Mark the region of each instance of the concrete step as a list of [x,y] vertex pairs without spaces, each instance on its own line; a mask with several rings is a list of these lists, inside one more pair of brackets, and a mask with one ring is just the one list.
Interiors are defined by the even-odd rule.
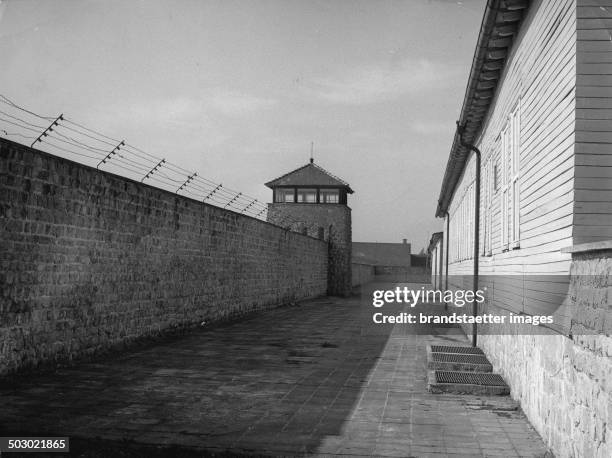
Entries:
[[510,389],[499,374],[495,374],[488,372],[458,371],[452,371],[430,370],[428,374],[428,390],[433,393],[448,393],[463,394],[486,395],[510,395]]
[[[450,353],[432,352],[432,346],[427,346],[427,353],[428,369],[437,370],[453,371],[492,372],[492,366],[484,354]],[[472,347],[453,347],[459,349]],[[451,347],[445,347],[450,349]]]

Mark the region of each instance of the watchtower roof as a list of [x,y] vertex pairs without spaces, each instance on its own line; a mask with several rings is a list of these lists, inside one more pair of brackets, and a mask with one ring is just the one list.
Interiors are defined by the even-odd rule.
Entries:
[[264,184],[270,188],[289,186],[327,186],[343,188],[350,194],[354,192],[346,182],[317,165],[312,160],[309,163]]

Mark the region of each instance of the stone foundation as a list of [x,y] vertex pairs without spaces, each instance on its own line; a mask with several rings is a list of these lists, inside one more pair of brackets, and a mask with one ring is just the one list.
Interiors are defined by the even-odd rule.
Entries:
[[607,458],[612,456],[612,338],[609,333],[612,322],[612,250],[605,249],[582,251],[577,246],[573,251],[569,297],[572,314],[571,334],[567,336],[550,331],[548,335],[525,335],[531,332],[530,324],[522,328],[515,325],[498,326],[490,331],[501,335],[479,335],[478,345],[483,349],[497,371],[501,373],[512,389],[511,396],[519,401],[528,418],[557,457]]

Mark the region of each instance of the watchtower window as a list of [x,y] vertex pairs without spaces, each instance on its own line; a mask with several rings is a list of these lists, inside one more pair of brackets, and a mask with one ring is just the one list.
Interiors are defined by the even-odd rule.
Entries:
[[293,203],[295,198],[294,193],[294,189],[289,189],[277,188],[276,191],[276,202],[283,203]]
[[338,203],[339,201],[339,193],[337,189],[327,190],[322,189],[320,192],[320,197],[321,203],[327,203],[329,204],[334,203]]
[[316,203],[317,199],[317,190],[315,189],[298,188],[297,193],[297,203]]

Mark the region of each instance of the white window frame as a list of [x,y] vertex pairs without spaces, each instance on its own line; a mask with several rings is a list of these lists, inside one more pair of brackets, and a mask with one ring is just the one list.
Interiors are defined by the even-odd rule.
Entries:
[[321,189],[320,192],[320,202],[322,203],[326,203],[330,204],[334,203],[339,203],[339,200],[340,194],[338,189]]
[[484,230],[482,253],[483,256],[491,256],[492,252],[492,215],[493,185],[494,162],[491,153],[484,166],[483,189],[484,193],[484,203],[483,207],[484,213],[483,232]]
[[[276,202],[279,203],[294,203],[294,189],[292,188],[277,188],[276,191]],[[287,196],[291,196],[288,200]]]
[[519,102],[510,114],[506,125],[501,134],[501,161],[502,177],[501,200],[501,244],[502,250],[516,249],[520,247],[520,160],[521,140],[520,121],[521,103]]
[[502,251],[508,250],[509,246],[509,239],[508,228],[509,230],[508,215],[509,200],[508,183],[508,166],[509,132],[509,127],[507,124],[501,134],[501,182],[500,205],[500,224],[501,236],[500,238]]
[[520,126],[521,118],[521,104],[520,100],[511,116],[512,130],[513,135],[511,165],[511,200],[512,206],[510,236],[510,244],[513,249],[519,248],[520,244],[520,156],[521,130]]
[[451,222],[450,226],[451,234],[450,239],[451,246],[450,261],[453,262],[473,259],[474,236],[475,190],[475,182],[471,182],[465,189],[455,210],[451,216]]
[[317,188],[297,188],[297,203],[316,203],[317,199]]
[[467,233],[465,238],[466,242],[465,251],[465,259],[469,260],[473,258],[474,219],[473,215],[474,207],[474,197],[473,195],[474,185],[473,183],[468,186],[466,194],[464,198],[466,209],[466,223]]
[[492,152],[491,156],[488,162],[489,162],[487,189],[488,198],[487,207],[488,220],[487,222],[488,226],[487,233],[487,244],[486,255],[491,257],[492,253],[493,239],[492,235],[493,221],[493,198],[495,191],[495,163]]

